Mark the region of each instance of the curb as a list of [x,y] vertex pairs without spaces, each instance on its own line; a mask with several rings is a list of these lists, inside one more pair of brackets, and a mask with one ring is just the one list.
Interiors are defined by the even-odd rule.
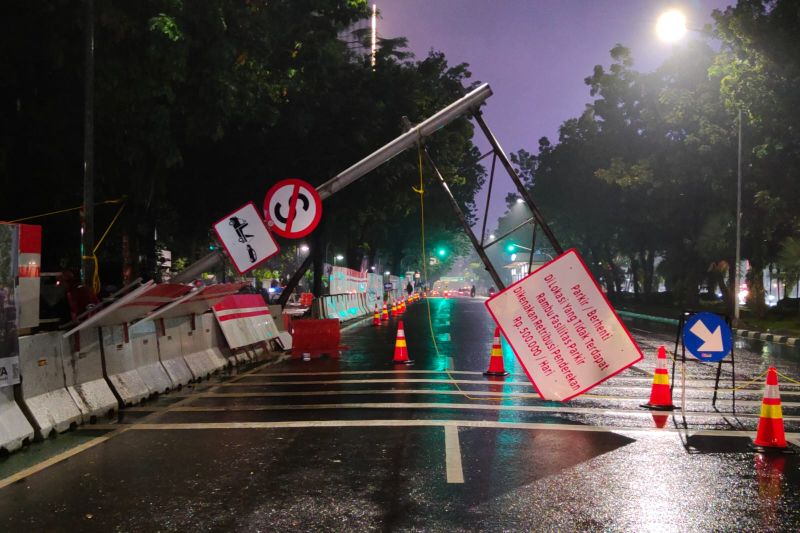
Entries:
[[[744,338],[774,342],[788,345],[793,347],[800,346],[800,338],[742,329],[732,328],[734,334]],[[673,319],[637,313],[621,310],[616,310],[617,314],[623,317],[635,318],[668,324],[677,326],[680,322],[676,319]]]
[[768,333],[747,330],[737,329],[733,328],[733,333],[742,337],[786,344],[789,346],[796,346],[800,345],[800,338],[791,337],[783,335],[779,335]]

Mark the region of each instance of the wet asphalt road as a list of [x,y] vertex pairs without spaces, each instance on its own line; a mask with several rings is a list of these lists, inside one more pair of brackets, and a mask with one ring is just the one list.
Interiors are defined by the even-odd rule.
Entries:
[[[647,359],[585,395],[565,404],[540,400],[505,345],[506,378],[484,378],[494,328],[481,299],[434,299],[411,305],[403,318],[412,367],[391,365],[397,319],[376,329],[367,322],[344,330],[342,343],[349,347],[340,358],[289,361],[214,380],[123,413],[119,425],[78,430],[93,439],[83,452],[0,489],[0,531],[84,530],[99,531],[367,531],[790,531],[800,529],[800,455],[755,455],[748,446],[758,421],[763,379],[737,392],[734,411],[730,391],[722,391],[715,410],[711,404],[716,367],[689,362],[686,367],[686,414],[653,414],[638,407],[648,399],[657,346],[674,344],[675,329],[644,322],[628,323]],[[736,380],[740,387],[774,363],[785,376],[800,379],[800,350],[775,344],[741,340],[736,343]],[[796,443],[800,429],[800,385],[781,382],[785,429]],[[731,388],[731,365],[723,365],[721,387]],[[430,335],[428,305],[435,342]]]

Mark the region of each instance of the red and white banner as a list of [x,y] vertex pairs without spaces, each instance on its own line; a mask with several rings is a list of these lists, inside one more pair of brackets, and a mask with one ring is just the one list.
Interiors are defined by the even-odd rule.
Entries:
[[41,263],[42,226],[37,225],[19,224],[19,231],[18,282],[17,288],[18,324],[19,328],[31,328],[39,325],[40,273]]
[[264,300],[260,295],[244,294],[237,294],[226,297],[212,308],[230,348],[237,348],[263,342],[277,337],[279,332]]
[[642,359],[643,355],[575,250],[569,250],[487,301],[486,306],[500,328],[537,391],[543,399],[565,401],[584,393]]

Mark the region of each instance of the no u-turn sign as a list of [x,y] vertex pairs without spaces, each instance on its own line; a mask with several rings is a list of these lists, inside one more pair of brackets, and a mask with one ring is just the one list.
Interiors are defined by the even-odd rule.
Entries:
[[264,214],[272,231],[281,236],[288,238],[302,238],[312,232],[318,224],[322,213],[321,199],[313,186],[303,180],[295,179],[287,179],[277,183],[267,192],[264,202]]

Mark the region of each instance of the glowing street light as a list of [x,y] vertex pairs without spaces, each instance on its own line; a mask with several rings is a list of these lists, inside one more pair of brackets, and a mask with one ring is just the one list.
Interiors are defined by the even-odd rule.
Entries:
[[516,199],[516,203],[519,204],[520,204],[524,203],[524,202],[523,198],[519,197]]
[[656,32],[658,36],[662,41],[671,43],[679,40],[684,37],[687,32],[686,17],[681,11],[673,9],[665,12],[659,16],[656,25]]

